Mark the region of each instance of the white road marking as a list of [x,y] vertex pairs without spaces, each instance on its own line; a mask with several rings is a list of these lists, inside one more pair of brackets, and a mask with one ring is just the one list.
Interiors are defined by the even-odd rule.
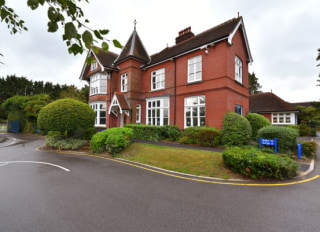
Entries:
[[33,161],[7,161],[3,162],[0,162],[0,166],[2,166],[12,163],[30,163],[43,164],[53,166],[61,169],[65,171],[69,172],[70,170],[61,166],[55,164],[43,162]]

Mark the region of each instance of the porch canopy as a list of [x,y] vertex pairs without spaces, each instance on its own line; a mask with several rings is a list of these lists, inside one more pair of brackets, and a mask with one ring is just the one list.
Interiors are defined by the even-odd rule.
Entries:
[[130,106],[125,95],[120,93],[115,93],[112,99],[108,112],[109,116],[112,112],[115,116],[118,116],[118,112],[120,112],[120,114],[123,114],[123,112],[129,116],[130,114]]

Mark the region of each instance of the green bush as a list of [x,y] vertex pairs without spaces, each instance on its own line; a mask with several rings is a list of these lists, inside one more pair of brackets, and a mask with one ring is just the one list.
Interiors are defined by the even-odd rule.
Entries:
[[23,111],[11,111],[10,113],[9,111],[8,117],[8,121],[19,121],[19,132],[23,132],[27,122],[28,122],[27,119],[26,113]]
[[92,136],[96,133],[97,133],[97,129],[96,127],[92,127],[87,129],[78,128],[72,133],[71,137],[75,139],[80,139],[91,140]]
[[180,143],[185,144],[196,144],[200,146],[218,146],[220,142],[220,138],[221,132],[220,130],[212,127],[189,127],[184,130],[183,136],[179,141]]
[[231,112],[229,112],[225,114],[223,121],[223,127],[221,133],[221,140],[222,144],[229,145],[242,145],[249,144],[251,137],[252,133],[252,129],[250,124],[248,120],[244,117],[238,114]]
[[133,129],[134,137],[134,138],[139,139],[153,141],[165,140],[166,139],[173,141],[178,141],[181,136],[181,132],[179,128],[175,125],[159,126],[155,126],[140,124],[126,124],[124,127]]
[[300,124],[299,127],[299,135],[302,136],[308,136],[310,133],[310,129],[307,124]]
[[313,141],[304,141],[306,142],[302,142],[301,145],[302,151],[302,155],[306,156],[307,157],[312,157],[316,154],[317,148],[317,143]]
[[92,149],[94,153],[100,153],[104,151],[107,151],[112,154],[116,154],[120,152],[125,148],[132,142],[133,134],[133,130],[130,128],[114,128],[110,129],[99,132],[92,136],[92,138],[90,142],[91,149]]
[[85,130],[89,128],[93,127],[95,119],[95,113],[89,105],[76,100],[70,99],[62,99],[53,102],[49,104],[42,108],[39,114],[37,122],[39,128],[43,130],[49,131],[54,130],[62,132],[67,132],[70,136],[78,128]]
[[236,147],[225,149],[222,154],[224,164],[228,167],[235,172],[240,173],[253,179],[271,178],[280,179],[285,179],[295,177],[299,168],[297,163],[287,157],[282,157],[277,155],[265,153],[259,150],[253,148],[247,149]]
[[46,139],[46,143],[45,141],[46,146],[49,146],[60,149],[70,149],[74,150],[78,149],[82,146],[86,144],[87,142],[86,140],[74,139],[66,139],[60,136],[63,136],[61,135],[57,136],[48,136]]
[[260,137],[266,139],[277,139],[278,149],[278,151],[284,153],[293,152],[297,150],[297,138],[299,134],[298,134],[297,130],[291,128],[280,126],[268,126],[270,127],[265,127],[260,129],[258,132],[257,137],[260,138]]
[[310,134],[312,137],[316,137],[317,136],[317,132],[315,128],[313,128],[310,130]]
[[258,130],[262,128],[267,126],[271,126],[272,125],[270,121],[266,118],[263,116],[259,114],[254,113],[250,113],[246,115],[246,117],[250,124],[252,129],[252,139],[256,141],[257,141],[257,137],[256,137]]

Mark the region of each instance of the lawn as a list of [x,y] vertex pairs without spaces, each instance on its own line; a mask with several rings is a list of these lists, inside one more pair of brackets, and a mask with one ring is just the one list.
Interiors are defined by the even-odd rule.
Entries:
[[7,128],[7,126],[4,126],[0,125],[0,134],[2,132],[6,132]]
[[116,157],[118,158],[122,158],[127,160],[149,165],[161,168],[178,172],[191,174],[199,176],[204,176],[221,178],[225,179],[234,178],[234,174],[229,171],[224,165],[222,161],[222,155],[221,153],[206,151],[186,149],[167,147],[155,145],[143,144],[137,143],[133,143],[125,150]]

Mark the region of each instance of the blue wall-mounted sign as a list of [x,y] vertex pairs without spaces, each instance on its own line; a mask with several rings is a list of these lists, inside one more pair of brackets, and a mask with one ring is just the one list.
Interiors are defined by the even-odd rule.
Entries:
[[276,137],[275,139],[264,139],[260,137],[260,148],[261,150],[262,145],[275,146],[275,152],[277,155],[277,141]]

